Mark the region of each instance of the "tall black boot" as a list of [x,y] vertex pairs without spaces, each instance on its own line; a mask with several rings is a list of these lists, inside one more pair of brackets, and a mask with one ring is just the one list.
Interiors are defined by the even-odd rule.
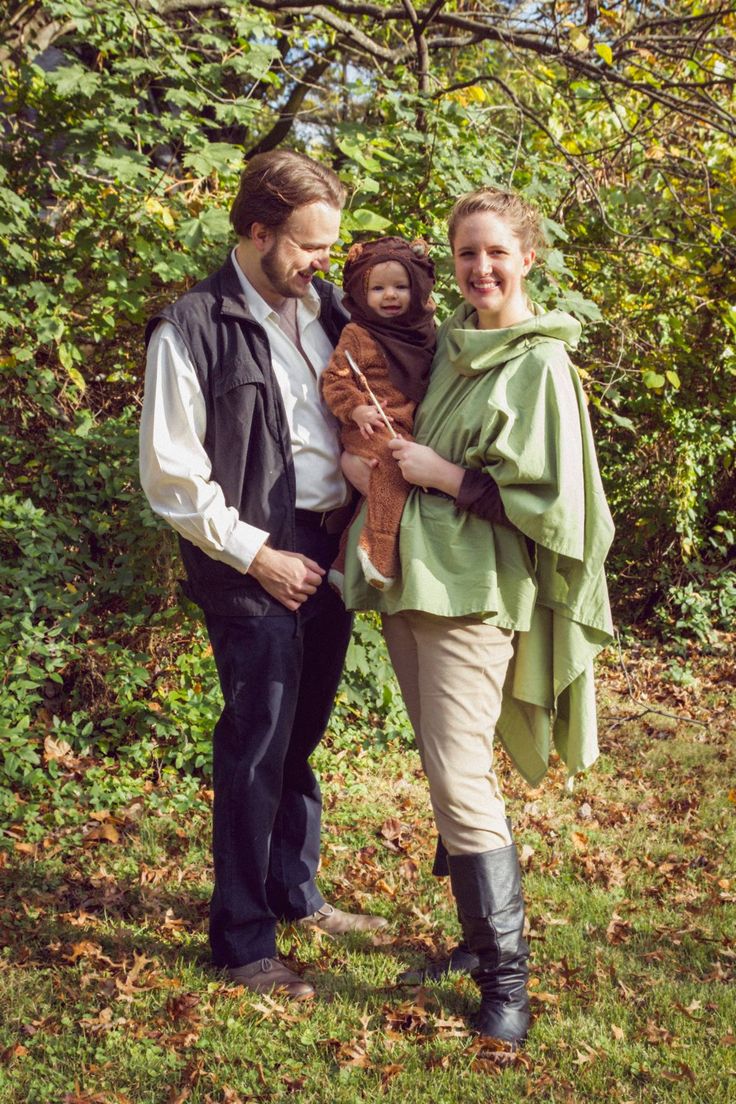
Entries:
[[[436,962],[428,962],[421,968],[404,971],[398,979],[401,984],[418,985],[431,981],[438,981],[453,973],[471,974],[478,966],[478,959],[469,949],[463,938],[452,950],[448,956]],[[437,879],[449,876],[448,855],[441,836],[438,835],[432,873]]]
[[479,964],[471,973],[481,992],[481,1004],[474,1024],[480,1034],[519,1044],[526,1038],[530,1017],[527,989],[528,973],[528,946],[523,936],[524,912],[519,863],[515,844],[478,854],[448,856],[450,876],[466,943],[471,952],[477,955]]

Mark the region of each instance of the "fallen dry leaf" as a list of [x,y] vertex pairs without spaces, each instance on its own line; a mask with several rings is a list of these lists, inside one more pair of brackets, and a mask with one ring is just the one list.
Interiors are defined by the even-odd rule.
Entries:
[[574,1064],[580,1067],[584,1065],[592,1063],[601,1057],[601,1054],[587,1044],[582,1044],[584,1048],[583,1050],[576,1050],[576,1057],[573,1061]]
[[[231,1089],[227,1086],[223,1086],[221,1090],[221,1096],[217,1104],[244,1104],[243,1098],[234,1090]],[[211,1103],[213,1098],[207,1096],[206,1100]]]
[[382,1086],[386,1084],[394,1077],[403,1071],[405,1067],[402,1065],[397,1063],[393,1063],[379,1068]]
[[660,1026],[649,1018],[643,1033],[643,1038],[648,1042],[654,1045],[671,1045],[675,1038],[670,1031]]
[[678,1002],[674,1002],[674,1007],[689,1018],[694,1020],[697,1022],[703,1019],[702,1018],[693,1014],[702,1009],[702,1005],[700,1001],[693,999],[689,1005],[685,1006]]
[[693,1085],[697,1084],[695,1075],[692,1069],[683,1061],[678,1064],[678,1072],[673,1071],[663,1070],[660,1075],[666,1080],[672,1082],[679,1082],[688,1081]]
[[61,1098],[61,1104],[130,1104],[130,1098],[119,1093],[112,1095],[105,1093],[81,1093],[78,1088],[75,1092],[66,1094]]
[[523,1052],[514,1048],[513,1044],[491,1037],[481,1036],[474,1040],[468,1049],[473,1055],[471,1062],[471,1068],[474,1072],[495,1075],[510,1067],[519,1067],[530,1071],[532,1067],[531,1059]]
[[200,1057],[190,1061],[183,1071],[179,1085],[171,1088],[169,1095],[167,1099],[167,1104],[183,1104],[190,1097],[192,1090],[197,1084],[202,1076],[204,1065],[204,1059]]
[[71,950],[65,957],[67,961],[74,962],[79,958],[86,957],[96,958],[98,959],[102,957],[102,950],[100,945],[91,941],[83,940],[71,945]]
[[364,1048],[352,1042],[339,1044],[335,1054],[335,1059],[338,1065],[342,1068],[360,1068],[364,1069],[371,1068],[372,1064],[370,1059]]
[[186,921],[181,918],[175,916],[172,908],[168,908],[164,915],[163,926],[167,929],[179,930],[187,927]]
[[394,851],[405,850],[411,837],[413,832],[412,828],[396,818],[388,818],[381,827],[380,834],[384,841],[386,847]]
[[551,1004],[558,1005],[560,999],[559,995],[550,992],[542,991],[530,991],[530,1000],[545,1004]]
[[535,853],[535,849],[528,844],[523,844],[519,850],[519,863],[524,868],[528,868],[530,865]]
[[625,921],[615,912],[610,921],[606,930],[606,938],[609,944],[614,945],[620,944],[628,940],[634,933],[633,929],[631,924]]
[[294,1078],[290,1078],[286,1077],[281,1079],[281,1083],[286,1090],[287,1093],[297,1093],[302,1092],[306,1083],[306,1077]]
[[106,822],[92,828],[85,833],[84,842],[85,846],[98,842],[109,842],[115,844],[119,842],[120,838],[120,834],[115,826],[110,822]]
[[56,740],[50,736],[46,736],[44,740],[44,759],[47,763],[52,762],[56,762],[65,767],[72,768],[79,764],[79,759],[74,755],[70,744],[63,740]]
[[28,1053],[28,1048],[23,1045],[18,1043],[7,1048],[0,1052],[0,1063],[5,1064],[9,1064],[13,1059],[25,1057]]
[[419,864],[410,858],[406,858],[398,866],[397,871],[400,877],[407,881],[416,881],[419,871]]
[[196,993],[184,993],[179,995],[170,997],[165,1006],[165,1011],[168,1017],[175,1021],[181,1021],[194,1022],[200,1020],[198,1009],[201,999]]

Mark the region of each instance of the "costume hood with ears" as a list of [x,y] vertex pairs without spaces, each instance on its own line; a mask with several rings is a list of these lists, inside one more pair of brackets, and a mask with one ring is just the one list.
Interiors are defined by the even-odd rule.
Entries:
[[[420,401],[427,389],[430,369],[436,345],[435,306],[431,299],[434,282],[434,265],[428,255],[428,244],[421,240],[410,243],[399,237],[385,237],[370,242],[354,244],[349,250],[343,272],[344,306],[351,316],[351,320],[369,332],[386,354],[391,382],[402,393],[416,402]],[[367,305],[367,288],[369,273],[374,266],[390,261],[398,262],[406,270],[410,285],[410,303],[406,312],[392,318],[382,318]]]

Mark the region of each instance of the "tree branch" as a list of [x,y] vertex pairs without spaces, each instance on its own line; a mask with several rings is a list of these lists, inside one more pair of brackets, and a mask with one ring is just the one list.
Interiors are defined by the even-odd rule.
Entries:
[[286,103],[279,113],[279,118],[270,131],[266,134],[244,154],[244,160],[248,160],[256,154],[274,149],[286,138],[292,127],[306,96],[333,61],[332,59],[321,57],[315,61],[300,79],[290,93]]

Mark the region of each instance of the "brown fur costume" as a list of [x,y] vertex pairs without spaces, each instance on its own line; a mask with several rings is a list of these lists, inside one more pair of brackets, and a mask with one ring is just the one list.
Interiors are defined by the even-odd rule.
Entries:
[[[353,320],[344,329],[329,364],[321,379],[322,393],[329,407],[341,423],[341,440],[345,450],[379,463],[371,471],[365,521],[357,550],[367,581],[380,589],[393,585],[399,573],[398,533],[404,505],[411,486],[404,479],[387,443],[391,438],[387,428],[375,427],[372,438],[366,440],[351,415],[356,406],[372,403],[361,379],[353,372],[344,353],[349,352],[398,434],[410,440],[415,409],[426,388],[435,345],[434,308],[430,298],[435,274],[424,243],[410,244],[395,237],[351,248],[345,268],[345,304]],[[400,316],[385,320],[367,307],[365,292],[370,268],[389,260],[400,262],[408,273],[411,289],[410,308]],[[339,589],[343,574],[347,529],[329,578]]]

